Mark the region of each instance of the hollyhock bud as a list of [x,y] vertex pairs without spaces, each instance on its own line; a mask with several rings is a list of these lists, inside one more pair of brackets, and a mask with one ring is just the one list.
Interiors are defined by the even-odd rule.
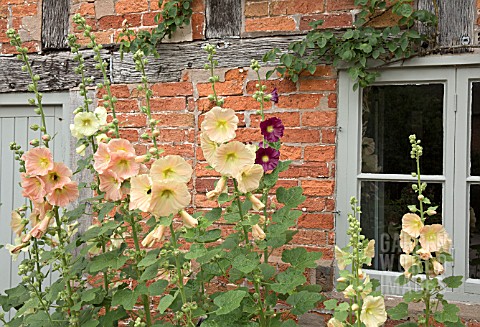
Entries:
[[47,134],[43,135],[42,136],[42,140],[46,142],[50,141],[51,140],[51,136]]
[[184,210],[181,210],[180,213],[181,216],[185,227],[190,228],[194,228],[198,226],[198,220],[193,217],[188,213]]
[[359,308],[358,304],[354,303],[351,308],[352,308],[353,311],[357,311]]
[[266,236],[266,235],[262,229],[258,224],[256,224],[252,226],[252,235],[255,241],[256,240],[264,240]]
[[222,176],[217,183],[215,189],[211,191],[207,192],[206,196],[208,200],[216,200],[221,193],[223,193],[226,189],[227,178],[226,176]]
[[86,145],[85,144],[81,144],[80,146],[76,148],[76,153],[82,156],[86,155],[85,154]]
[[37,139],[33,139],[28,143],[33,146],[38,146],[39,144],[39,140]]
[[348,280],[344,277],[339,277],[337,280],[337,282],[345,282]]
[[249,193],[247,197],[250,201],[252,204],[253,210],[260,211],[265,207],[265,203],[264,205],[263,202],[262,202],[256,197],[252,194]]
[[47,212],[47,213],[40,223],[35,226],[30,232],[31,236],[35,238],[40,239],[45,233],[50,223],[53,216],[52,212]]
[[427,215],[432,216],[438,213],[434,210],[427,210]]

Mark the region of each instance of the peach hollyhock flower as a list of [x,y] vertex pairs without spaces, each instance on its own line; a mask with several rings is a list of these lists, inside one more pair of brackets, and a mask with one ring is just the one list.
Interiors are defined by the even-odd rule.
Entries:
[[29,217],[30,222],[31,226],[35,226],[36,225],[42,220],[46,213],[47,212],[52,209],[52,205],[47,202],[42,200],[41,202],[33,202],[33,210]]
[[45,185],[41,177],[37,176],[29,176],[23,172],[21,175],[21,185],[23,189],[22,196],[26,197],[30,199],[34,202],[38,202],[42,201],[46,194]]
[[214,162],[215,152],[218,147],[218,144],[210,139],[206,133],[201,133],[200,138],[201,144],[201,148],[204,156],[206,160],[211,167],[214,167]]
[[55,188],[47,195],[47,199],[50,204],[61,207],[65,207],[71,202],[77,199],[79,195],[78,186],[76,182],[71,181],[60,186]]
[[26,225],[18,211],[12,211],[11,216],[11,221],[10,225],[13,232],[18,236],[20,236],[22,233]]
[[108,170],[101,174],[99,176],[100,183],[99,188],[102,192],[105,192],[105,199],[108,201],[117,201],[121,199],[123,195],[121,188],[121,181],[114,172]]
[[150,206],[152,195],[151,196],[152,190],[151,179],[149,175],[145,174],[135,176],[130,179],[131,188],[130,189],[130,198],[129,209],[131,210],[138,209],[144,212],[148,212]]
[[108,150],[112,153],[121,151],[128,152],[134,154],[135,154],[135,150],[133,146],[128,140],[118,138],[120,139],[112,139],[108,144]]
[[443,265],[441,263],[434,259],[435,260],[432,260],[433,271],[436,276],[443,274],[445,270],[444,269]]
[[[53,216],[52,212],[48,212],[38,225],[36,225],[30,232],[31,236],[35,238],[40,239],[45,233],[52,220]],[[25,239],[21,241],[25,242]]]
[[264,210],[265,204],[262,202],[256,197],[252,194],[248,194],[247,197],[252,204],[252,206],[253,210],[258,211]]
[[337,246],[335,246],[335,256],[337,263],[337,265],[340,270],[344,270],[347,264],[346,263],[347,258],[348,260],[349,254],[349,253],[344,251]]
[[227,182],[228,178],[226,176],[222,176],[218,181],[215,187],[215,189],[206,193],[206,196],[208,200],[216,200],[220,194],[221,194],[226,191],[227,186]]
[[385,309],[385,305],[383,297],[379,296],[375,297],[371,296],[367,296],[364,300],[362,307],[362,310],[360,316],[360,320],[364,323],[366,327],[377,327],[383,325],[387,319],[387,314]]
[[419,236],[420,232],[424,225],[421,218],[416,214],[410,213],[406,213],[402,218],[402,230],[409,234],[410,235],[415,238]]
[[168,216],[171,214],[176,214],[180,210],[186,207],[190,203],[191,199],[187,186],[183,183],[171,181],[157,181],[153,180],[151,205],[150,205],[149,211],[156,216]]
[[130,152],[119,151],[111,153],[111,158],[108,167],[108,169],[112,171],[116,174],[119,179],[124,180],[136,175],[138,173],[140,166],[135,160],[136,156]]
[[76,130],[76,133],[80,134],[84,136],[91,136],[96,133],[99,129],[101,125],[99,120],[95,114],[91,112],[80,112],[75,115],[74,120],[74,130]]
[[415,239],[410,236],[409,234],[402,230],[400,233],[400,246],[402,249],[404,253],[409,254],[414,250],[415,246]]
[[54,166],[52,154],[48,148],[43,148],[37,147],[39,148],[34,148],[26,152],[21,158],[25,161],[26,175],[37,175],[42,176],[47,174],[49,170],[51,170]]
[[214,160],[214,165],[215,169],[223,175],[232,176],[232,177],[237,175],[240,173],[244,166],[253,165],[255,160],[255,155],[242,143],[237,141],[233,141],[222,145],[216,150]]
[[107,144],[103,143],[99,143],[98,146],[97,150],[93,156],[94,160],[94,165],[93,163],[94,168],[98,173],[102,174],[108,168],[111,158],[110,152]]
[[198,220],[193,217],[188,213],[184,210],[181,210],[180,213],[181,216],[185,227],[190,228],[194,228],[198,226]]
[[412,266],[420,264],[419,263],[418,258],[414,256],[406,254],[401,254],[400,257],[400,263],[404,270],[405,270],[404,275],[408,278],[410,278],[412,274],[411,273],[410,271],[409,271]]
[[444,248],[447,243],[448,245],[449,239],[448,235],[444,227],[440,224],[434,224],[430,225],[427,225],[423,227],[420,233],[420,238],[419,240],[421,245],[426,251],[431,252],[435,252],[439,251]]
[[344,324],[340,321],[335,318],[331,318],[327,323],[327,327],[344,327]]
[[53,168],[45,175],[41,177],[45,184],[46,193],[50,193],[53,189],[58,187],[66,183],[70,182],[70,178],[72,175],[72,171],[63,163],[55,162]]
[[262,178],[264,171],[262,166],[257,164],[252,164],[254,165],[245,166],[239,174],[235,177],[238,183],[238,189],[243,193],[251,192],[255,190],[259,187],[260,179]]
[[433,257],[432,256],[431,253],[422,248],[421,248],[415,252],[423,260],[428,260]]
[[150,174],[153,180],[168,181],[174,181],[178,182],[187,183],[191,178],[193,171],[192,167],[180,156],[176,155],[168,155],[164,157],[156,160],[152,165],[150,170]]
[[257,224],[253,225],[252,226],[252,235],[255,241],[256,240],[264,240],[266,236],[266,235],[262,228]]
[[141,243],[143,247],[151,247],[157,242],[161,241],[162,239],[167,226],[162,225],[158,225],[158,226],[148,234],[147,235]]
[[235,114],[234,110],[230,109],[226,109],[219,107],[213,107],[210,111],[205,114],[204,120],[201,125],[202,132],[206,133],[211,140],[218,143],[222,143],[227,142],[235,138],[236,134],[235,131],[236,131],[239,120]]

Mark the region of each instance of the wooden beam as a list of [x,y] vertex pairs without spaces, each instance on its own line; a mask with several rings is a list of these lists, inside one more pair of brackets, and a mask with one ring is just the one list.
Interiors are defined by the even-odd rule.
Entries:
[[206,35],[207,39],[240,36],[242,24],[242,0],[207,0],[206,5]]
[[66,38],[68,33],[69,25],[69,20],[70,0],[43,0],[42,5],[42,46],[43,50],[48,49],[67,49],[67,42]]

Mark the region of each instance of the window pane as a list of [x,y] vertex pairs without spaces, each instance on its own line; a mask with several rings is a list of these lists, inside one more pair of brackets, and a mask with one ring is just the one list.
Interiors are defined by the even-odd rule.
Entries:
[[408,174],[416,170],[414,160],[409,160],[411,147],[408,138],[412,134],[416,134],[428,152],[422,157],[421,166],[423,174],[443,174],[443,118],[444,84],[426,84],[422,85],[391,85],[383,86],[379,85],[368,87],[363,90],[362,131],[362,173],[383,173]]
[[480,200],[480,185],[470,185],[470,197],[469,220],[469,278],[475,278],[480,279]]
[[[412,183],[402,182],[391,182],[361,181],[361,224],[362,232],[367,238],[376,240],[375,249],[375,257],[370,268],[385,271],[402,271],[399,261],[399,256],[402,252],[399,243],[399,238],[401,227],[401,221],[402,217],[405,213],[409,212],[407,206],[413,204],[418,204],[417,195],[412,189]],[[442,183],[429,183],[424,195],[429,198],[433,206],[439,206],[437,210],[438,214],[427,218],[426,224],[442,223],[441,215],[442,209]]]
[[473,82],[472,85],[472,97],[471,120],[471,175],[476,176],[480,176],[480,82]]

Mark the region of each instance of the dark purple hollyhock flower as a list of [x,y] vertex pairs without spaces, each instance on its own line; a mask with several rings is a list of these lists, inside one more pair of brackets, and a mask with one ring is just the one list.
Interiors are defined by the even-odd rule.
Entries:
[[270,147],[265,147],[267,148],[260,147],[256,152],[256,156],[255,163],[258,164],[262,165],[263,168],[265,172],[268,171],[273,170],[277,166],[279,161],[280,153],[279,151],[275,149]]
[[277,87],[276,89],[275,87],[271,93],[271,101],[276,104],[278,103],[279,99]]
[[273,117],[272,117],[260,123],[261,133],[268,142],[277,142],[283,136],[284,130],[284,126],[282,122],[279,118]]

